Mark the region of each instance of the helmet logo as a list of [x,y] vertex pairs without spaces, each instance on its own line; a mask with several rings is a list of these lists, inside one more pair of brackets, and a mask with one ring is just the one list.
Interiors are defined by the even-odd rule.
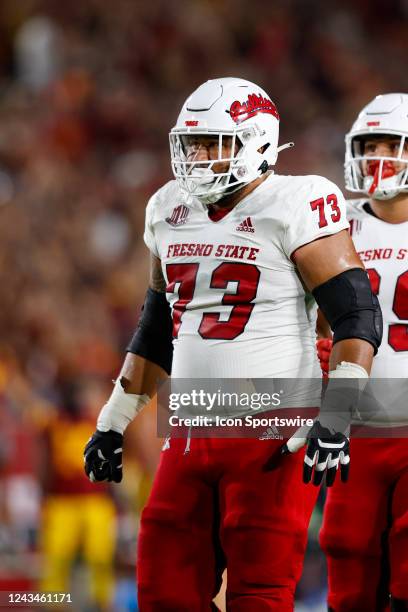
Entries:
[[248,100],[242,103],[237,100],[232,103],[228,112],[235,123],[239,124],[248,119],[260,113],[272,114],[279,121],[279,115],[276,106],[271,100],[260,95],[252,94],[248,94]]

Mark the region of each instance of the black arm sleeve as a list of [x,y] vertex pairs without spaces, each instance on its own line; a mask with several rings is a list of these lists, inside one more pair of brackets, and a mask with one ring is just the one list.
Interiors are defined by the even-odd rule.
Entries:
[[368,341],[374,348],[375,355],[381,343],[383,329],[381,308],[377,297],[372,292],[369,280],[366,271],[360,268],[353,268],[337,275],[315,288],[312,292],[315,299],[330,325],[333,332],[333,343],[350,338],[358,338]]
[[170,306],[164,293],[148,288],[142,311],[135,334],[127,347],[127,351],[141,356],[158,365],[170,375],[171,371],[173,353],[172,334],[172,319]]

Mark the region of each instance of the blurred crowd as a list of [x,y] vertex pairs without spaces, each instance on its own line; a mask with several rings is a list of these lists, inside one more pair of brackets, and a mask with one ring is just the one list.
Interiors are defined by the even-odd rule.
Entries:
[[[89,0],[61,3],[50,0],[2,0],[0,7],[0,338],[0,527],[0,555],[16,546],[23,554],[38,552],[41,498],[51,493],[42,479],[44,440],[57,420],[87,421],[89,430],[121,362],[124,349],[135,325],[147,282],[148,256],[142,240],[145,203],[156,188],[171,178],[167,135],[185,98],[201,81],[220,76],[239,76],[260,84],[276,102],[281,116],[281,142],[295,141],[295,148],[281,155],[276,171],[293,174],[320,173],[342,185],[343,137],[359,109],[379,92],[408,91],[406,67],[408,3],[404,0],[278,0],[273,2],[230,0],[154,0],[150,2]],[[126,518],[140,501],[134,483],[112,503]],[[157,444],[144,450],[134,460],[149,480],[157,457]],[[148,421],[135,436],[146,442],[145,428],[155,429]],[[125,520],[128,532],[135,536],[136,527]],[[75,447],[80,449],[87,436],[83,435]],[[11,523],[20,535],[10,536]],[[33,562],[33,577],[41,572]],[[7,573],[0,563],[0,577]]]

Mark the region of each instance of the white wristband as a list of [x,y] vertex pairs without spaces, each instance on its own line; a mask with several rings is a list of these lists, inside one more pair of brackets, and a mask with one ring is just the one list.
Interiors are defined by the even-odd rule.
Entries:
[[[343,394],[345,402],[348,398],[354,405],[354,401],[358,401],[358,397],[364,390],[369,378],[367,371],[361,366],[355,363],[343,361],[336,366],[335,370],[329,371],[329,379],[356,379],[356,383],[352,383],[349,389],[346,387],[343,391],[342,387],[337,387],[338,383],[333,383],[331,387],[329,380],[326,392],[326,396],[330,395],[330,390],[340,392],[340,397],[343,401]],[[332,431],[337,431],[342,432],[348,435],[350,420],[350,416],[347,412],[343,410],[343,405],[337,412],[335,408],[340,399],[332,396],[335,402],[329,411],[322,411],[319,416],[319,420],[322,426],[326,427]]]
[[363,391],[367,383],[369,376],[366,370],[361,366],[355,363],[342,361],[341,363],[337,364],[335,370],[330,370],[328,374],[329,378],[356,378],[360,379],[359,385],[360,391]]
[[126,393],[118,379],[115,383],[111,396],[100,412],[97,422],[97,430],[104,432],[111,430],[123,434],[126,428],[129,424],[150,400],[150,398],[147,394],[142,395]]

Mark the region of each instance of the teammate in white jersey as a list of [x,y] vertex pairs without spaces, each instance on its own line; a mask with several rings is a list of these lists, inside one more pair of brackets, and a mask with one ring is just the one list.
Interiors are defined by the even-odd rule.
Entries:
[[[228,78],[206,82],[188,98],[170,135],[172,166],[176,180],[167,184],[152,197],[147,208],[145,238],[152,257],[151,280],[140,322],[112,395],[99,416],[97,430],[85,449],[85,469],[91,480],[120,480],[122,476],[122,435],[127,424],[155,392],[156,380],[170,373],[176,378],[314,377],[319,373],[314,347],[314,321],[307,316],[304,286],[311,290],[333,326],[335,336],[333,377],[368,377],[373,354],[381,342],[381,312],[348,234],[344,199],[336,186],[321,177],[274,176],[272,169],[278,155],[279,111],[266,93],[255,84],[240,79]],[[300,576],[309,520],[318,490],[300,481],[301,454],[279,455],[272,471],[263,469],[283,443],[276,440],[193,438],[187,454],[184,441],[176,438],[166,444],[148,503],[142,515],[138,552],[138,593],[141,612],[214,610],[211,602],[218,589],[223,569],[228,566],[227,602],[229,611],[293,610],[295,584]],[[340,463],[342,479],[346,479],[348,467],[348,439],[321,415],[309,435],[304,470],[306,482],[310,480],[315,462],[314,483],[319,484],[325,469],[332,482]]]
[[[346,185],[349,190],[364,193],[366,197],[349,203],[348,213],[352,236],[356,249],[368,272],[373,290],[380,300],[384,319],[384,339],[372,366],[372,378],[368,386],[366,403],[371,402],[377,406],[374,415],[365,421],[372,433],[365,439],[354,437],[351,442],[352,468],[346,497],[336,486],[328,492],[321,538],[322,547],[327,556],[329,579],[329,608],[336,612],[367,611],[384,611],[389,609],[389,593],[392,597],[391,608],[395,611],[408,611],[408,445],[401,426],[408,430],[408,194],[408,94],[388,94],[377,97],[363,109],[346,138]],[[373,380],[387,378],[392,380]]]

